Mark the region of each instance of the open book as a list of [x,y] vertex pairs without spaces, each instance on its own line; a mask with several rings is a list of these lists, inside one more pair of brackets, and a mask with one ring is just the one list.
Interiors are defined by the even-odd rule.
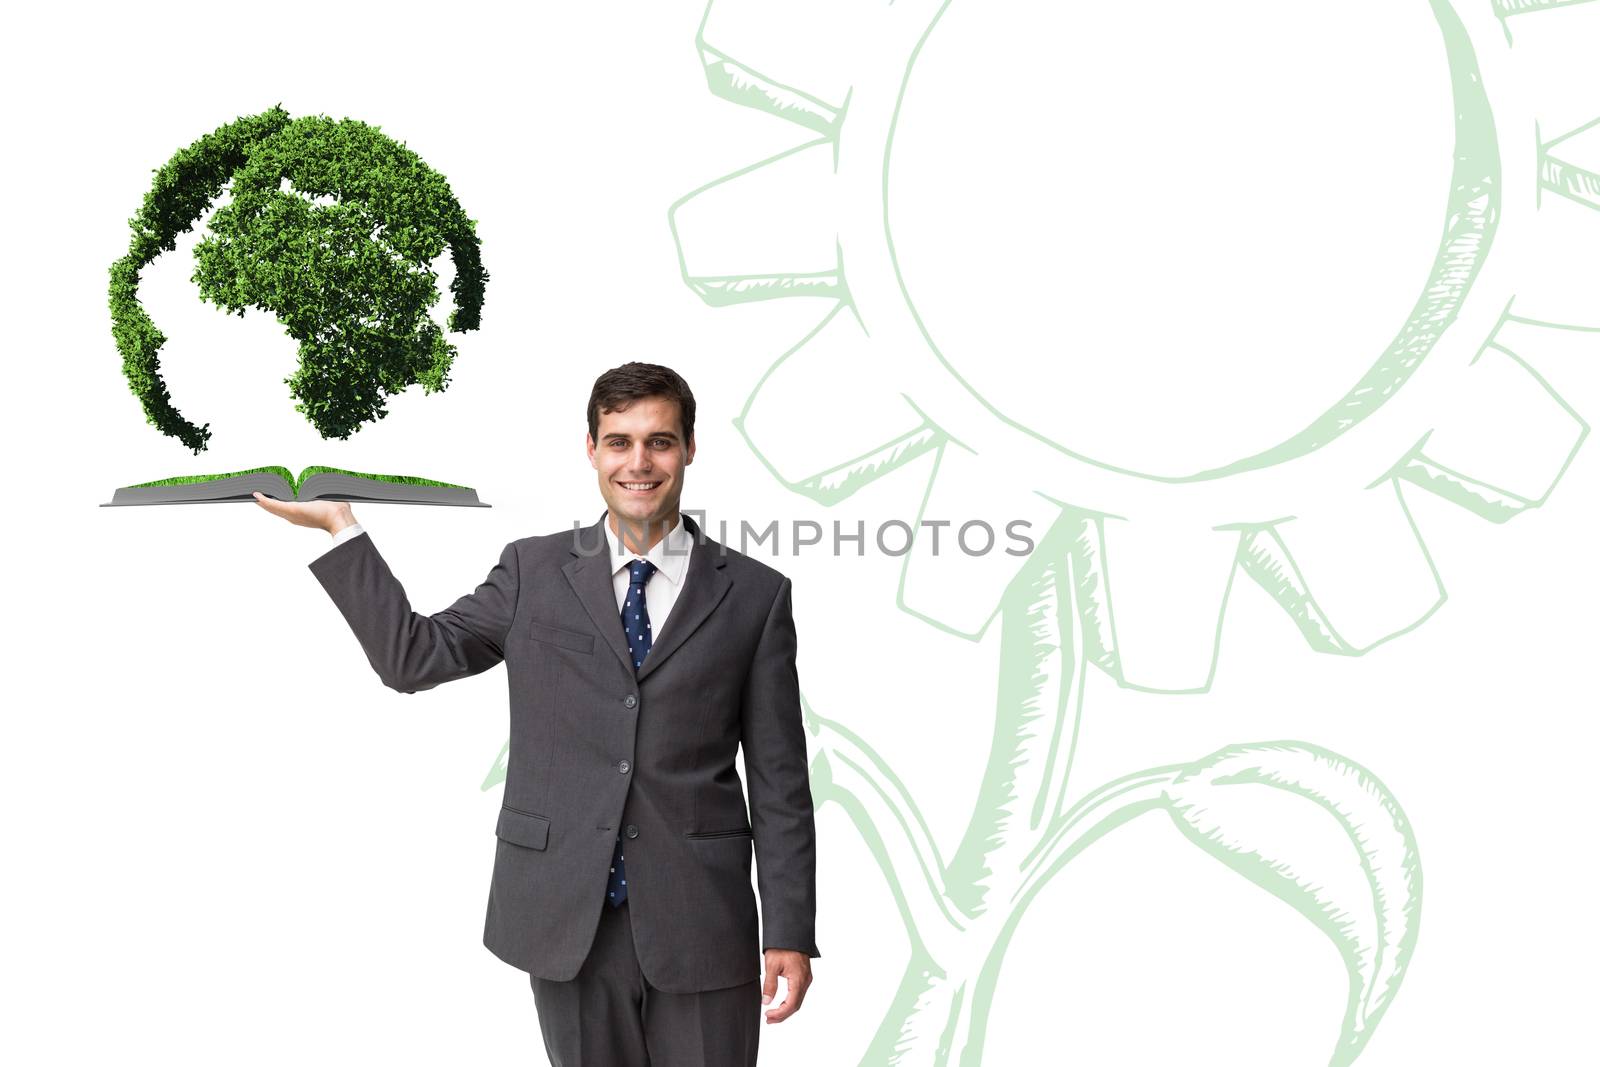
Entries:
[[116,489],[112,500],[99,506],[241,502],[254,503],[253,491],[283,501],[334,500],[475,507],[491,507],[479,501],[473,488],[416,477],[368,474],[321,466],[306,467],[297,478],[287,467],[271,466],[224,474],[173,477]]

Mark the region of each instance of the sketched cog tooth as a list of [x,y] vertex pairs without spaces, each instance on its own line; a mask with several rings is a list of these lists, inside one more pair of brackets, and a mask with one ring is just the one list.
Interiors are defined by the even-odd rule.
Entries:
[[[944,351],[938,299],[926,300],[898,250],[897,182],[941,180],[938,173],[895,170],[903,106],[947,11],[967,12],[958,46],[1006,6],[932,0],[887,2],[711,0],[696,45],[712,92],[820,135],[688,193],[669,212],[685,283],[711,305],[803,296],[829,302],[818,323],[762,374],[736,424],[759,459],[788,488],[827,506],[931,452],[929,484],[918,518],[947,517],[942,553],[922,526],[903,559],[901,607],[947,632],[982,637],[1021,561],[1016,555],[953,551],[954,526],[981,518],[996,530],[1025,519],[1036,543],[1056,523],[1069,524],[1069,554],[1087,655],[1124,686],[1172,693],[1205,690],[1213,677],[1222,616],[1236,569],[1268,591],[1316,651],[1357,656],[1423,621],[1446,597],[1407,502],[1406,482],[1498,523],[1545,502],[1589,428],[1526,361],[1558,330],[1515,314],[1516,250],[1553,237],[1543,190],[1588,188],[1531,151],[1537,117],[1491,100],[1479,53],[1490,42],[1495,77],[1516,74],[1497,8],[1412,0],[1429,37],[1417,43],[1417,62],[1442,60],[1450,94],[1439,137],[1453,136],[1447,185],[1428,185],[1431,227],[1444,191],[1443,229],[1374,349],[1365,350],[1334,401],[1304,411],[1291,428],[1234,457],[1160,471],[1087,453],[1096,443],[1064,443],[1077,427],[1050,417],[1040,386],[1069,390],[1082,381],[1069,346],[1020,352],[1016,343]],[[1303,379],[1331,373],[1322,357],[1252,369],[1292,396]],[[1026,66],[989,51],[971,57],[970,84],[1015,77]],[[1372,2],[1327,5],[1388,29],[1397,7]],[[1060,91],[1018,97],[1018,107],[1093,107]],[[1005,300],[1009,281],[991,265],[971,286]],[[1337,232],[1350,224],[1333,198],[1308,207]],[[1314,274],[1321,262],[1310,252],[1292,268]],[[1002,188],[984,210],[1013,194]],[[1518,153],[1503,167],[1502,145]]]

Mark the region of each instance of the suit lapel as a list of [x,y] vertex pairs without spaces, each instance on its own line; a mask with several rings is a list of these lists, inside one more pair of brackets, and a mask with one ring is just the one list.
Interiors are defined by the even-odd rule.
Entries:
[[597,630],[627,669],[632,670],[632,660],[621,623],[620,614],[615,605],[615,595],[612,582],[610,544],[603,527],[606,518],[603,512],[600,521],[574,534],[574,544],[571,551],[576,558],[568,562],[562,569]]
[[[719,544],[706,537],[696,523],[685,514],[680,517],[693,540],[684,586],[662,628],[652,642],[652,646],[637,674],[640,683],[689,638],[722,601],[733,583],[725,574],[726,557]],[[621,627],[620,613],[616,613],[619,631]],[[648,606],[648,585],[645,599]]]
[[[680,518],[693,540],[684,586],[662,628],[658,630],[646,659],[636,673],[639,683],[688,639],[723,600],[733,582],[725,575],[726,558],[719,544],[705,537],[697,523],[682,513]],[[633,672],[633,662],[622,625],[612,580],[612,561],[603,512],[598,522],[578,533],[572,552],[576,557],[562,568],[595,626],[627,671]]]

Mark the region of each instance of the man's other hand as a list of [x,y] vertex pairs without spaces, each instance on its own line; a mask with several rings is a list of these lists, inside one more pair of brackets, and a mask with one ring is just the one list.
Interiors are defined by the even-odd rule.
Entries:
[[356,522],[350,506],[346,501],[316,500],[301,502],[283,502],[256,492],[252,495],[262,508],[296,525],[326,530],[331,535]]
[[778,949],[767,949],[764,953],[764,977],[762,1003],[768,1005],[776,994],[778,977],[783,976],[786,981],[786,995],[779,1005],[766,1013],[766,1023],[781,1022],[799,1009],[812,979],[809,957],[806,953],[794,950]]

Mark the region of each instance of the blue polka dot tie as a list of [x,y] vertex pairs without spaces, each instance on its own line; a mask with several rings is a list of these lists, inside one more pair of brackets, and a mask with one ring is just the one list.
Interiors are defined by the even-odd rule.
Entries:
[[[636,559],[629,564],[630,585],[620,615],[636,672],[643,663],[650,650],[652,638],[648,611],[646,606],[645,585],[657,568],[655,564],[647,560]],[[626,900],[627,894],[622,837],[619,829],[607,889],[607,900],[613,906],[619,906]]]

